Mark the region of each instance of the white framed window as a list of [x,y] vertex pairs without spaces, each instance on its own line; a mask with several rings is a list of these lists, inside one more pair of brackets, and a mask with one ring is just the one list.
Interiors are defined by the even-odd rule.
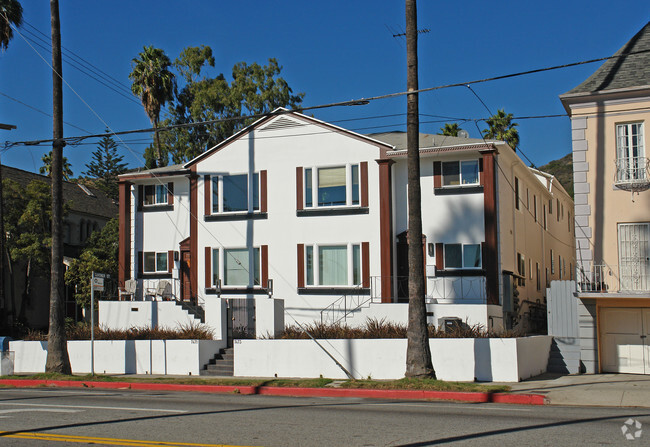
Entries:
[[304,204],[305,208],[350,206],[359,206],[360,202],[360,187],[359,164],[349,164],[345,165],[322,167],[309,167],[304,169]]
[[[259,200],[260,194],[259,177],[259,173],[253,173],[252,185],[250,185],[248,174],[218,175],[212,177],[212,213],[247,212],[259,211]],[[249,191],[249,186],[252,186],[251,191]]]
[[168,204],[168,193],[166,185],[156,184],[158,185],[144,185],[144,196],[142,202],[144,206],[163,205]]
[[315,286],[359,286],[362,284],[361,261],[361,244],[351,243],[350,244],[328,245],[305,245],[305,264],[306,284],[308,287]]
[[261,285],[260,276],[260,247],[254,247],[252,248],[212,248],[212,255],[211,265],[212,273],[212,284],[214,287],[221,278],[222,287],[256,287]]
[[479,183],[479,160],[466,160],[464,161],[450,161],[441,163],[442,175],[442,183],[443,187],[469,186],[478,185]]
[[444,244],[444,269],[476,269],[481,268],[481,244]]
[[644,144],[644,135],[643,122],[616,124],[616,182],[626,182],[646,179],[646,158]]
[[168,252],[155,252],[143,252],[143,273],[153,273],[168,272]]

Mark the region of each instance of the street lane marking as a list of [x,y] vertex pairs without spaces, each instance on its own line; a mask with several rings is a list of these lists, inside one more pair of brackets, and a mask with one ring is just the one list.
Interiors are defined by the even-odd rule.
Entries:
[[96,437],[65,435],[61,435],[46,433],[12,432],[0,431],[0,437],[48,441],[75,443],[98,443],[103,445],[122,446],[149,447],[153,446],[180,447],[253,447],[251,446],[240,446],[220,444],[189,443],[181,442],[171,442],[127,439]]
[[179,414],[188,412],[184,410],[145,408],[123,407],[99,406],[75,405],[63,405],[45,404],[23,403],[0,402],[0,405],[5,406],[16,406],[35,407],[56,408],[91,409],[109,410],[132,411],[154,412],[171,413]]

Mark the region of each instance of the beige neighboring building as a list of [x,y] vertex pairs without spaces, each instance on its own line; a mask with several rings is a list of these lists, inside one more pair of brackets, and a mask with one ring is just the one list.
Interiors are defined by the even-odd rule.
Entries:
[[650,22],[616,53],[628,55],[608,60],[584,82],[559,97],[571,118],[572,129],[575,193],[577,278],[582,369],[586,372],[612,372],[650,374],[650,284],[650,190],[650,173],[648,169],[648,126],[650,119]]

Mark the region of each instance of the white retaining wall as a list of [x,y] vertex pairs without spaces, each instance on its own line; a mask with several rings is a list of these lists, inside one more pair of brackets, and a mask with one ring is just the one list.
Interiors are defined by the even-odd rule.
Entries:
[[102,327],[119,330],[126,330],[135,327],[152,327],[157,326],[163,328],[175,329],[183,325],[200,324],[200,320],[196,319],[185,310],[171,301],[99,301],[99,325]]
[[[94,361],[95,373],[102,374],[159,374],[182,375],[199,375],[200,371],[219,350],[225,347],[225,342],[220,340],[99,340],[94,342]],[[47,354],[47,342],[31,341],[10,341],[9,350],[15,352],[14,369],[15,374],[44,372]],[[68,341],[68,350],[73,374],[91,374],[91,341]]]
[[[449,381],[489,381],[516,382],[545,372],[551,340],[547,335],[521,338],[463,339],[430,339],[433,365],[439,379]],[[251,377],[323,377],[343,379],[347,376],[318,345],[310,340],[237,340],[235,344],[234,376]],[[320,344],[332,354],[355,378],[396,379],[404,377],[407,345],[406,339],[346,339],[342,340],[319,340]]]
[[[503,315],[501,306],[481,304],[443,304],[431,303],[426,305],[427,312],[433,312],[433,317],[427,317],[427,323],[438,325],[440,318],[449,317],[457,317],[471,326],[478,324],[488,330],[503,330]],[[340,321],[351,327],[357,327],[364,326],[368,318],[408,325],[408,303],[372,303],[369,307],[361,308],[346,317],[345,321]],[[341,311],[336,318],[340,318],[344,315]]]

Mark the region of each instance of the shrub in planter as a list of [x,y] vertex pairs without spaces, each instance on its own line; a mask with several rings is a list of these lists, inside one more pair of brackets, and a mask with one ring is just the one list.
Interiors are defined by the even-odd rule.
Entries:
[[[214,335],[212,329],[204,325],[188,324],[180,324],[177,328],[173,329],[169,328],[159,327],[152,328],[146,327],[134,327],[127,330],[116,330],[103,328],[99,325],[95,326],[94,333],[95,340],[162,340],[185,339],[214,340]],[[66,324],[66,334],[67,340],[90,340],[91,336],[91,329],[89,324],[86,323]],[[24,340],[47,341],[47,333],[35,331],[30,331]]]
[[[367,319],[364,326],[352,328],[339,323],[327,324],[316,322],[309,324],[287,326],[275,339],[308,339],[312,337],[318,339],[362,339],[407,338],[407,329],[406,325],[390,322],[383,319]],[[514,331],[500,331],[486,330],[481,324],[470,325],[464,323],[454,327],[450,330],[438,329],[433,325],[428,326],[429,338],[512,338],[522,335]],[[271,339],[275,337],[268,336],[263,338]]]

